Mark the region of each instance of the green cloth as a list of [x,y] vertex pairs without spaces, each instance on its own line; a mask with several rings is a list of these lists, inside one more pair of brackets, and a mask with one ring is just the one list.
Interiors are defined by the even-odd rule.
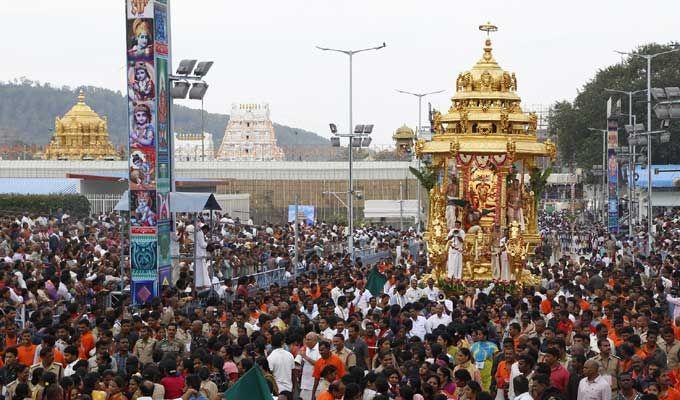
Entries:
[[273,398],[262,372],[258,366],[253,366],[231,387],[224,393],[224,400],[241,400],[245,399],[252,400],[271,400]]
[[370,291],[373,296],[377,296],[383,292],[383,287],[387,281],[387,277],[383,274],[379,272],[377,265],[375,265],[370,272],[368,276],[367,282],[366,289]]

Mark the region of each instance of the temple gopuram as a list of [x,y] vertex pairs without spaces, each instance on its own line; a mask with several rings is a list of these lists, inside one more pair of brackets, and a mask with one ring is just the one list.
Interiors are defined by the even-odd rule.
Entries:
[[530,176],[542,176],[535,160],[540,157],[556,158],[556,146],[549,141],[539,142],[536,135],[537,119],[536,114],[523,112],[517,92],[518,84],[515,74],[503,70],[494,59],[489,34],[498,28],[488,23],[478,27],[487,34],[482,57],[470,70],[458,75],[451,106],[446,113],[432,111],[431,120],[433,136],[431,141],[418,140],[415,145],[415,153],[435,172],[436,182],[429,195],[429,217],[426,235],[429,262],[437,279],[456,282],[462,288],[481,285],[469,284],[490,281],[519,283],[532,281],[534,277],[522,273],[527,260],[540,240],[537,227],[538,182],[531,182]]
[[85,159],[102,160],[120,160],[120,155],[114,148],[109,138],[106,117],[102,118],[85,103],[85,97],[82,89],[78,96],[78,102],[61,118],[55,117],[54,135],[47,147],[43,159],[60,160],[81,160]]
[[247,103],[245,104],[232,104],[230,116],[222,141],[216,156],[219,160],[244,161],[280,161],[284,159],[284,153],[277,143],[274,127],[270,117],[270,109],[268,104]]

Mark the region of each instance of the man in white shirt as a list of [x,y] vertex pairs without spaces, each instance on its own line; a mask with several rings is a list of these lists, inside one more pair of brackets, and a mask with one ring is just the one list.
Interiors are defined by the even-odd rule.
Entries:
[[335,331],[335,330],[330,327],[328,319],[326,317],[322,317],[319,321],[319,326],[321,335],[325,340],[330,341],[331,341],[336,332]]
[[407,301],[405,296],[406,288],[404,284],[398,284],[395,289],[393,293],[390,297],[390,305],[399,305],[401,309],[406,305]]
[[368,308],[370,299],[372,298],[372,294],[366,288],[365,290],[365,285],[363,280],[358,280],[356,283],[355,297],[352,301],[355,307],[355,310],[363,312]]
[[295,360],[296,364],[301,366],[302,368],[300,387],[300,398],[303,400],[311,400],[314,383],[313,371],[315,363],[320,357],[318,346],[318,337],[316,333],[310,332],[305,337],[304,344],[297,356]]
[[580,382],[578,388],[577,400],[611,400],[612,390],[608,379],[600,375],[599,371],[601,366],[598,361],[591,359],[584,364],[583,371],[585,377]]
[[439,289],[435,287],[434,286],[434,280],[432,279],[428,279],[427,285],[428,286],[423,289],[423,295],[427,297],[429,301],[439,301],[438,297],[440,293]]
[[425,327],[427,333],[432,333],[432,331],[441,325],[447,326],[452,320],[449,315],[444,313],[444,305],[439,303],[433,308],[435,313],[428,318]]
[[412,322],[412,328],[410,332],[411,336],[416,336],[423,340],[427,332],[426,327],[427,320],[420,312],[416,307],[412,307],[410,315],[411,313],[410,318]]
[[406,290],[406,294],[405,295],[408,302],[409,303],[414,303],[420,299],[422,296],[423,298],[423,293],[421,289],[417,287],[417,279],[413,276],[410,283],[410,287]]
[[271,369],[278,387],[280,391],[288,391],[292,392],[293,388],[293,376],[292,372],[295,367],[295,363],[294,358],[291,353],[281,348],[283,344],[284,338],[281,333],[277,333],[272,336],[271,343],[273,349],[267,359],[270,369]]

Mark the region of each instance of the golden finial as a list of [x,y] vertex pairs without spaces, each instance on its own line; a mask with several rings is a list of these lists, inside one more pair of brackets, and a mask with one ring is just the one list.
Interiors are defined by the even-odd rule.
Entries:
[[490,33],[498,31],[498,27],[494,25],[489,22],[485,23],[487,24],[483,24],[479,26],[479,30],[482,31],[486,31],[487,33],[487,38],[490,38]]
[[490,33],[498,31],[498,27],[488,22],[479,26],[479,30],[487,32],[487,38],[485,42],[484,52],[483,59],[488,62],[490,62],[494,59],[491,53],[492,50],[490,37]]
[[78,103],[83,105],[85,97],[83,89],[80,89],[78,97]]

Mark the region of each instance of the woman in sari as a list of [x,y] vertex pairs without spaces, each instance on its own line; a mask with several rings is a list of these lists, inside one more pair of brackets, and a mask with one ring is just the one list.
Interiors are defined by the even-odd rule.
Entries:
[[488,392],[491,382],[491,372],[494,354],[499,351],[497,346],[492,342],[488,341],[488,331],[484,328],[477,328],[474,335],[475,341],[470,348],[476,368],[480,371],[481,377],[481,382],[479,382],[484,390]]
[[472,355],[470,350],[466,348],[459,348],[459,349],[456,355],[456,365],[454,369],[454,373],[459,370],[464,369],[468,371],[472,379],[473,380],[481,384],[482,378],[479,369],[472,362]]

